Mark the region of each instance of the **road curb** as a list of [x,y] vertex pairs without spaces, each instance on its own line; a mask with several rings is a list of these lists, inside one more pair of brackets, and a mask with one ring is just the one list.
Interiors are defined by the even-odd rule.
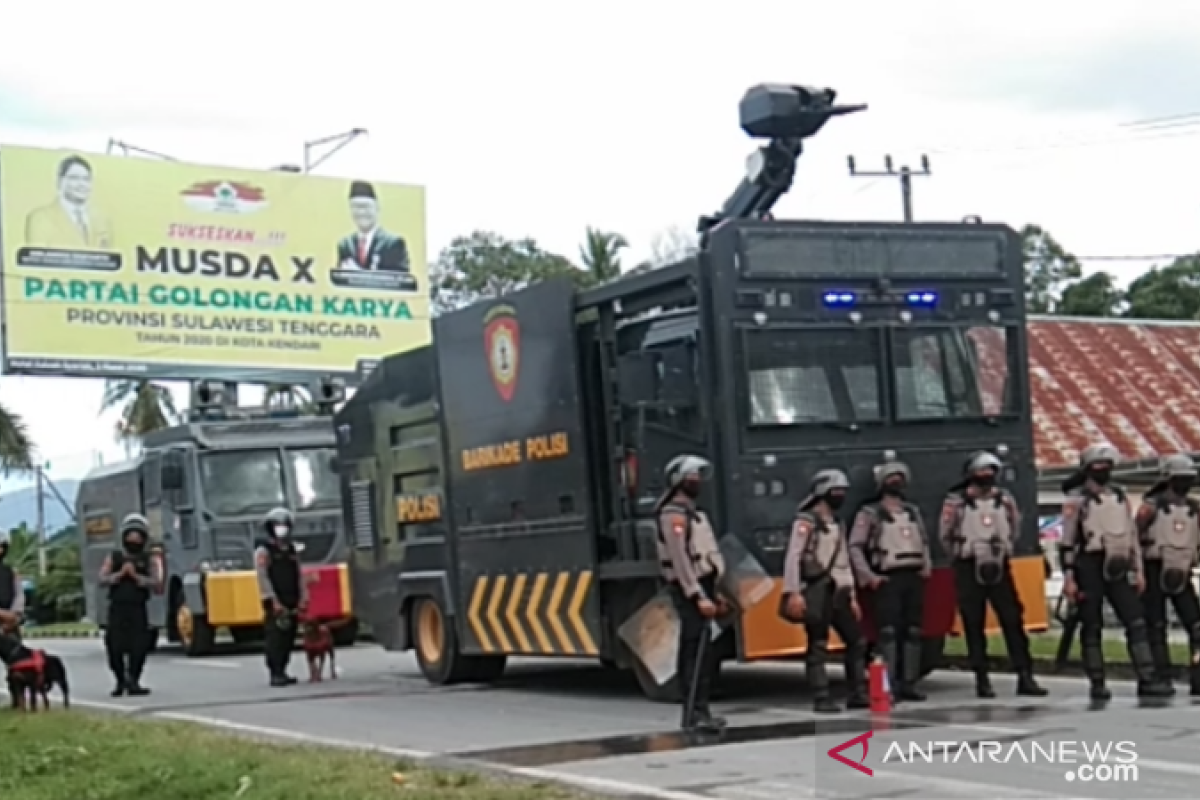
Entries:
[[36,639],[58,639],[81,638],[102,638],[103,632],[99,630],[52,631],[40,631],[36,628],[28,628],[21,631],[22,638],[27,640]]
[[[1034,659],[1034,672],[1038,675],[1066,677],[1084,677],[1082,663],[1076,659],[1069,659],[1059,670],[1053,659]],[[1121,662],[1106,662],[1106,677],[1119,680],[1136,680],[1137,676],[1130,664]],[[970,672],[971,668],[966,656],[943,656],[941,669],[964,672]],[[989,657],[989,671],[996,673],[1013,673],[1012,662],[1006,658]]]

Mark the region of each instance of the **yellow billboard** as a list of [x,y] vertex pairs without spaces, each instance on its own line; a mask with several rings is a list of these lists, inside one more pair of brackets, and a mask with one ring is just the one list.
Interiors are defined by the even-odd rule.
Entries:
[[269,171],[252,171],[166,161],[18,147],[0,147],[0,270],[3,292],[5,370],[11,374],[177,379],[212,378],[249,382],[287,381],[328,374],[355,380],[384,356],[427,344],[431,337],[426,256],[424,188]]

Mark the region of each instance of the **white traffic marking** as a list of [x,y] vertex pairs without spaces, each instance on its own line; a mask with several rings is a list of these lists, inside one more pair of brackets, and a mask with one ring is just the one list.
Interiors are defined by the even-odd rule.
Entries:
[[169,663],[185,666],[189,666],[208,667],[222,669],[239,669],[244,665],[240,662],[222,661],[211,659],[191,659],[181,658],[179,659],[171,659]]

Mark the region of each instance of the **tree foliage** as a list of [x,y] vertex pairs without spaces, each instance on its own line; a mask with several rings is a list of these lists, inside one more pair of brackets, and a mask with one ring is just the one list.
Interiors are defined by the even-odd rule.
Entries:
[[1035,225],[1026,225],[1021,231],[1025,269],[1026,308],[1029,313],[1040,314],[1060,313],[1058,307],[1062,292],[1070,282],[1082,277],[1082,267],[1079,261],[1045,230]]
[[1114,317],[1119,315],[1125,294],[1116,286],[1113,276],[1104,272],[1098,272],[1065,287],[1061,292],[1061,298],[1055,312],[1064,316],[1093,317]]
[[456,238],[441,252],[431,270],[431,298],[435,315],[471,304],[481,299],[500,296],[553,277],[567,276],[585,286],[593,280],[591,274],[581,270],[564,257],[544,250],[531,238],[511,240],[493,232],[477,231],[465,236]]
[[609,232],[589,227],[586,231],[585,240],[580,249],[580,257],[583,268],[589,273],[593,282],[602,283],[619,277],[622,273],[622,252],[630,246],[627,239],[619,233]]
[[101,406],[101,413],[114,408],[120,408],[120,416],[116,424],[116,436],[118,440],[131,444],[140,442],[141,438],[154,431],[169,427],[177,422],[180,416],[172,395],[167,387],[153,382],[120,379],[109,381],[106,385]]
[[36,453],[34,444],[25,421],[17,414],[0,403],[0,474],[7,474],[13,471],[20,471],[32,469]]
[[1126,316],[1133,318],[1152,319],[1192,320],[1200,319],[1200,254],[1176,259],[1166,267],[1155,267],[1132,282],[1125,293],[1125,298],[1128,305]]

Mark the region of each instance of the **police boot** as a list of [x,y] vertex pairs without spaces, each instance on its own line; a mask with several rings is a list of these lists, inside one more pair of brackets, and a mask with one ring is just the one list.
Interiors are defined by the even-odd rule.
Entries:
[[987,671],[981,670],[976,673],[975,688],[977,697],[981,699],[994,699],[996,694]]
[[1165,622],[1153,626],[1149,632],[1149,644],[1156,677],[1163,682],[1173,682],[1175,675],[1169,648],[1169,634]]
[[852,646],[847,646],[844,655],[844,665],[848,689],[846,707],[850,710],[860,710],[869,709],[870,705],[869,698],[865,690],[866,678],[865,655],[865,646],[860,642]]
[[813,692],[813,709],[815,713],[829,714],[841,712],[840,707],[831,699],[827,670],[827,659],[828,655],[827,640],[814,640],[809,643],[806,661],[806,677],[810,688]]
[[151,694],[151,690],[141,685],[139,680],[133,678],[126,689],[129,696],[134,697],[147,696]]
[[905,642],[904,649],[903,678],[899,694],[901,700],[917,702],[925,701],[928,697],[916,687],[921,677],[922,655],[923,649],[919,631],[910,632],[910,638]]
[[110,696],[116,698],[125,696],[128,688],[124,680],[117,681],[117,683],[112,691],[111,690]]
[[1090,642],[1084,641],[1081,646],[1081,651],[1083,666],[1090,683],[1090,698],[1094,701],[1107,701],[1111,699],[1111,691],[1106,687],[1105,666],[1102,649],[1099,642]]
[[1150,644],[1146,638],[1144,624],[1132,626],[1128,633],[1128,652],[1138,680],[1137,696],[1158,698],[1174,696],[1176,690],[1169,682],[1165,681],[1156,673]]
[[1036,682],[1032,669],[1023,669],[1018,672],[1018,678],[1016,692],[1017,696],[1034,697],[1046,697],[1049,691]]
[[878,654],[885,664],[887,671],[888,684],[893,702],[900,701],[900,684],[901,686],[897,643],[891,638],[884,639],[881,635],[881,639],[877,646]]

